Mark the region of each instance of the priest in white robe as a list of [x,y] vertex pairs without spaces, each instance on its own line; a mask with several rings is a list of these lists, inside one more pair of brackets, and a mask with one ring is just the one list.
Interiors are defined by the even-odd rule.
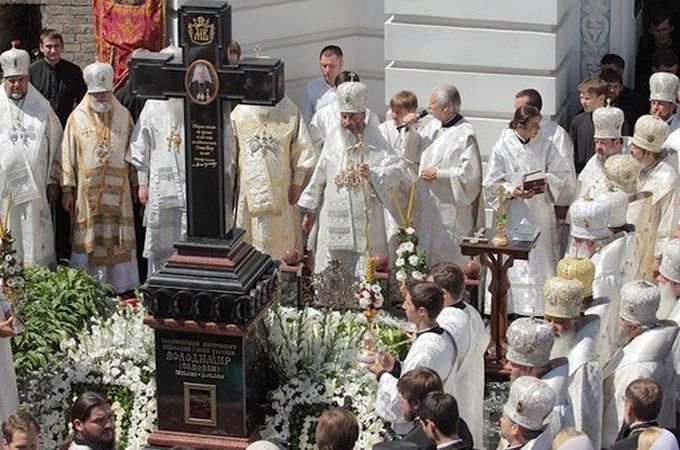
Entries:
[[414,217],[414,224],[419,236],[419,247],[426,251],[428,266],[443,261],[450,261],[462,266],[470,259],[462,255],[460,245],[464,236],[469,236],[484,224],[484,206],[481,189],[482,177],[482,165],[477,138],[472,126],[460,113],[461,100],[459,92],[454,85],[442,85],[433,90],[427,107],[434,117],[441,122],[441,127],[435,132],[433,142],[423,150],[420,160]]
[[12,327],[11,307],[4,296],[0,293],[0,381],[0,416],[0,423],[17,410],[19,404],[15,372],[10,339],[11,337],[16,335]]
[[49,202],[57,200],[59,193],[58,181],[52,176],[53,164],[61,143],[62,129],[58,119],[47,100],[29,83],[28,70],[30,59],[26,51],[13,48],[0,55],[0,62],[3,72],[3,87],[0,91],[0,174],[0,204],[3,215],[7,209],[7,204],[11,195],[11,206],[8,225],[14,239],[17,259],[25,263],[47,266],[55,262],[56,255],[51,213]]
[[452,395],[457,399],[460,411],[460,416],[465,420],[476,443],[483,442],[483,415],[485,367],[484,356],[489,343],[490,336],[478,311],[464,301],[463,296],[465,288],[465,276],[461,268],[452,263],[439,263],[430,268],[427,281],[433,282],[442,289],[444,296],[444,306],[441,312],[437,317],[437,321],[441,327],[447,331],[454,341],[454,355],[453,390]]
[[443,297],[442,290],[436,284],[428,282],[416,282],[407,286],[407,290],[402,307],[408,320],[416,326],[416,336],[404,361],[396,361],[391,355],[384,353],[376,354],[376,362],[368,369],[377,376],[378,385],[377,389],[376,412],[383,420],[392,422],[393,428],[399,433],[410,428],[410,422],[406,422],[396,383],[402,375],[418,367],[426,367],[436,372],[441,379],[446,393],[453,394],[454,349],[455,345],[452,336],[438,324],[436,319],[443,307]]
[[[658,278],[660,297],[660,306],[656,317],[660,320],[668,320],[680,325],[680,240],[674,239],[666,243],[662,255]],[[676,404],[676,419],[680,414],[680,333],[676,338],[672,350],[673,360],[676,376],[675,402]]]
[[113,95],[113,67],[105,63],[92,63],[84,69],[83,76],[88,88],[88,93],[70,115],[64,134],[60,156],[55,166],[63,190],[62,201],[65,209],[72,214],[72,263],[74,267],[81,267],[101,283],[110,283],[119,294],[139,287],[139,276],[137,267],[136,246],[131,192],[137,189],[136,171],[126,160],[129,149],[129,141],[133,126],[130,114]]
[[554,390],[546,383],[531,376],[521,376],[513,381],[510,387],[507,401],[503,407],[500,423],[500,436],[506,446],[498,448],[529,450],[547,450],[551,448],[553,434],[550,426],[543,425],[546,418],[551,412],[556,399]]
[[[648,281],[639,280],[625,284],[621,291],[620,326],[620,347],[603,368],[603,397],[604,401],[602,435],[602,448],[610,448],[623,424],[625,403],[624,396],[626,387],[634,380],[640,378],[652,378],[660,384],[664,392],[674,392],[676,385],[676,378],[673,362],[672,348],[678,332],[678,326],[675,322],[659,321],[656,316],[660,301],[660,294],[658,288]],[[661,427],[675,428],[675,400],[673,395],[665,395],[657,421]]]
[[315,161],[312,144],[300,112],[290,98],[285,96],[276,106],[238,105],[231,114],[232,131],[234,138],[233,154],[238,166],[239,188],[236,225],[246,231],[245,240],[258,249],[269,254],[275,259],[281,259],[287,250],[295,249],[302,254],[302,230],[299,223],[300,215],[297,205],[307,172],[313,170]]
[[360,82],[347,82],[339,86],[337,90],[340,103],[341,126],[334,128],[331,135],[327,137],[321,156],[308,185],[301,195],[298,205],[306,210],[302,224],[303,231],[309,232],[318,218],[318,235],[315,251],[314,270],[318,273],[326,269],[332,260],[339,260],[349,274],[358,276],[366,274],[367,255],[387,254],[387,245],[384,214],[388,214],[386,202],[390,195],[390,190],[396,187],[402,176],[399,160],[380,134],[377,122],[370,121],[366,125],[367,87]]
[[[145,206],[144,215],[144,225],[146,229],[143,256],[148,259],[148,275],[150,276],[160,268],[174,252],[174,244],[185,236],[187,227],[186,210],[186,200],[184,103],[183,99],[174,98],[167,100],[148,100],[142,110],[132,133],[128,160],[137,170],[139,186],[138,195],[141,204]],[[170,54],[177,58],[181,58],[181,48],[171,45],[160,52]]]
[[[542,116],[540,123],[539,135],[553,144],[562,158],[569,168],[569,172],[564,180],[562,188],[554,204],[558,227],[560,251],[561,255],[569,245],[569,226],[566,220],[567,209],[571,203],[577,184],[574,160],[574,145],[567,131],[548,116]],[[513,106],[515,110],[522,106],[534,106],[541,112],[543,104],[542,97],[537,90],[529,88],[516,93]],[[513,133],[512,128],[506,128],[502,133]]]
[[533,376],[547,383],[553,390],[555,394],[555,401],[551,412],[546,419],[546,423],[554,434],[566,427],[574,426],[574,414],[569,391],[569,362],[567,358],[563,357],[552,360],[550,358],[551,352],[554,342],[553,332],[549,324],[543,320],[532,318],[520,318],[511,323],[507,331],[507,337],[506,370],[509,371],[511,381],[521,376]]
[[625,259],[623,266],[623,277],[626,282],[644,277],[642,273],[644,269],[640,263],[643,254],[648,251],[653,252],[649,245],[645,244],[656,231],[651,225],[652,218],[652,192],[638,192],[638,183],[641,166],[631,155],[615,155],[607,159],[604,168],[607,183],[612,189],[624,192],[628,198],[628,204],[626,214],[627,247],[632,247],[632,257]]
[[583,286],[579,281],[554,277],[547,281],[544,289],[545,307],[545,318],[552,328],[555,338],[551,353],[551,359],[566,357],[569,362],[569,378],[568,391],[574,415],[575,427],[587,434],[596,449],[600,448],[600,441],[602,410],[602,373],[597,347],[600,331],[600,317],[593,315],[582,315],[580,310],[583,299]]
[[642,246],[643,253],[639,254],[642,274],[643,279],[652,280],[654,259],[661,254],[662,246],[664,242],[673,237],[678,221],[680,211],[676,199],[678,191],[678,174],[676,169],[662,160],[662,144],[668,135],[668,125],[662,120],[653,116],[645,115],[640,118],[635,125],[635,131],[630,146],[632,156],[642,165],[638,185],[638,192],[652,192],[651,211],[647,217],[635,217],[630,220],[639,229],[638,223],[649,221],[650,232]]
[[[507,229],[510,235],[514,227],[524,220],[538,227],[540,235],[535,246],[530,253],[528,261],[515,261],[513,266],[508,272],[511,287],[508,293],[508,312],[523,315],[541,315],[543,310],[542,290],[546,279],[554,274],[559,255],[559,241],[557,233],[557,225],[554,209],[554,201],[560,194],[563,185],[570,172],[569,166],[559,154],[552,143],[538,135],[540,118],[539,110],[531,106],[525,106],[517,109],[510,126],[515,132],[506,134],[493,146],[483,184],[486,197],[494,209],[498,208],[496,193],[500,186],[508,199],[506,205],[508,218]],[[539,171],[545,175],[545,183],[540,190],[522,190],[522,179],[524,175]],[[487,292],[485,301],[487,311],[490,311],[490,296]]]
[[615,107],[608,106],[597,108],[593,113],[592,117],[594,128],[595,153],[586,164],[578,177],[578,188],[576,198],[583,198],[587,193],[590,197],[594,197],[608,188],[604,171],[604,165],[607,159],[611,156],[622,153],[623,149],[622,129],[624,121],[624,114],[622,110]]
[[150,100],[146,102],[133,131],[128,160],[137,169],[139,185],[138,196],[141,204],[145,205],[144,222],[146,229],[143,256],[148,259],[148,271],[149,277],[158,270],[174,252],[174,243],[182,239],[186,234],[187,224],[186,219],[184,119],[184,99],[171,99],[166,101]]

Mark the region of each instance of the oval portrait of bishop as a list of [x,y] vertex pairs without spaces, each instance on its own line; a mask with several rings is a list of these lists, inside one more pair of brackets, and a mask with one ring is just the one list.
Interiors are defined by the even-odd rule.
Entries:
[[215,100],[219,91],[219,78],[216,70],[214,66],[210,61],[203,59],[198,59],[191,63],[186,72],[185,79],[185,90],[191,101],[200,105],[209,105]]

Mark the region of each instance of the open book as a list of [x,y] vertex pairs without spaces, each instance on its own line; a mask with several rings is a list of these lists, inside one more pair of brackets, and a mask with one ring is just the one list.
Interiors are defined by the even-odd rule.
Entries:
[[547,178],[544,172],[539,170],[539,171],[530,172],[522,176],[522,190],[526,191],[531,190],[535,191],[539,193],[544,191],[545,186],[547,183]]

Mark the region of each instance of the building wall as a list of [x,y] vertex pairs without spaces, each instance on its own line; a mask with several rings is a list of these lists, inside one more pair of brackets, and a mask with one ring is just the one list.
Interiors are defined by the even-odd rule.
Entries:
[[63,35],[65,46],[64,58],[73,62],[83,67],[95,61],[94,33],[91,0],[41,0],[43,11],[43,27],[54,28]]
[[446,0],[385,0],[385,13],[392,15],[385,24],[385,56],[390,62],[385,71],[386,96],[401,89],[411,89],[418,95],[419,103],[426,104],[432,88],[445,82],[459,87],[462,99],[462,113],[468,117],[476,128],[483,156],[487,157],[493,145],[511,117],[514,94],[523,88],[534,87],[541,93],[544,99],[543,114],[555,117],[565,125],[574,108],[574,90],[578,82],[579,62],[579,0],[522,0],[520,9],[518,3],[505,0],[457,0],[453,2]]

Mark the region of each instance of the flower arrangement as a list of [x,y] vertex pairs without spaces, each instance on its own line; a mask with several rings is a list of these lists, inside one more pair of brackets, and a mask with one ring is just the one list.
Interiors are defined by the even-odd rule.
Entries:
[[136,312],[126,307],[109,318],[95,320],[89,333],[85,331],[79,335],[79,343],[73,337],[62,342],[61,351],[52,357],[53,363],[44,366],[29,377],[22,396],[25,401],[23,407],[35,415],[41,426],[41,442],[43,448],[58,448],[69,431],[66,427],[70,407],[77,395],[91,388],[111,399],[116,423],[119,449],[138,450],[145,448],[147,438],[155,426],[156,410],[156,399],[154,341],[152,330],[143,324],[143,311]]
[[0,278],[2,278],[2,284],[3,292],[9,301],[15,311],[19,308],[19,305],[24,296],[24,287],[25,281],[23,263],[18,261],[16,255],[17,253],[14,247],[14,242],[9,225],[9,216],[12,206],[12,194],[10,193],[8,197],[6,211],[0,223]]
[[[341,405],[348,396],[352,399],[352,410],[360,421],[360,434],[355,449],[369,448],[378,441],[383,422],[375,413],[376,382],[371,373],[355,364],[361,348],[362,336],[367,328],[367,320],[365,316],[352,311],[342,313],[337,311],[323,312],[309,308],[302,310],[274,306],[265,317],[264,322],[266,339],[261,341],[262,359],[268,359],[271,370],[279,375],[279,387],[271,392],[269,396],[274,414],[267,417],[261,434],[262,438],[286,444],[290,450],[314,448],[315,441],[314,434],[318,418],[323,411],[333,406]],[[406,337],[400,330],[405,322],[389,317],[377,317],[376,322],[379,337],[388,335],[394,338],[387,342],[380,342],[390,353],[399,354]],[[402,335],[396,338],[395,333]]]
[[399,245],[396,251],[396,258],[394,264],[395,277],[400,283],[404,283],[408,278],[412,278],[416,280],[424,280],[427,272],[427,262],[426,253],[423,249],[418,249],[418,237],[416,230],[413,226],[413,211],[415,196],[416,184],[414,181],[411,186],[406,214],[405,215],[400,205],[395,190],[392,191],[392,196],[397,208],[402,224],[398,229],[397,240]]
[[384,302],[384,298],[382,292],[382,288],[375,278],[375,258],[369,256],[367,263],[367,272],[366,276],[361,278],[358,284],[358,289],[355,295],[361,307],[368,311],[374,311],[382,306]]
[[409,278],[417,280],[424,280],[427,272],[427,260],[425,251],[417,247],[418,241],[418,237],[415,230],[411,225],[405,228],[401,227],[398,232],[398,239],[399,245],[396,251],[396,259],[394,263],[397,281],[403,282]]

